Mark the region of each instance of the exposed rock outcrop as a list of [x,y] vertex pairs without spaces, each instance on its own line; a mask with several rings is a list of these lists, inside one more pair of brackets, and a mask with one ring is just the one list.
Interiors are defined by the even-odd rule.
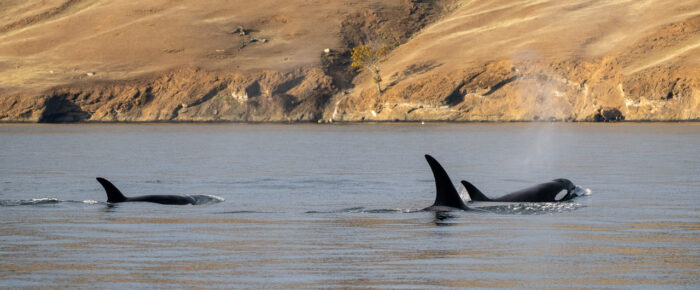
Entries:
[[[675,67],[657,67],[629,75],[622,74],[621,69],[605,59],[595,63],[585,62],[536,63],[503,61],[484,64],[471,69],[432,74],[426,73],[407,82],[392,81],[381,96],[372,88],[365,88],[356,94],[337,98],[335,108],[326,111],[325,118],[343,121],[513,121],[553,121],[692,120],[700,120],[700,91],[698,87],[698,71],[693,68]],[[412,68],[393,78],[399,79],[409,74],[416,73],[416,68]]]
[[10,103],[4,105],[9,113],[0,117],[5,120],[44,122],[109,121],[136,121],[141,122],[174,121],[310,121],[317,120],[322,109],[330,97],[332,80],[319,69],[311,67],[299,69],[291,72],[263,71],[253,74],[238,74],[219,72],[209,72],[196,69],[181,69],[148,79],[116,82],[112,81],[89,85],[84,87],[58,88],[45,95],[34,97],[15,96],[4,101],[14,100]]

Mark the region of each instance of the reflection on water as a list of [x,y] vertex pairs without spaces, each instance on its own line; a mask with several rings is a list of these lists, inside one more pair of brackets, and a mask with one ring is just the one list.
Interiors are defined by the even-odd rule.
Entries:
[[[368,287],[564,287],[591,288],[668,286],[696,288],[700,285],[699,160],[700,134],[699,124],[630,124],[612,125],[566,124],[472,124],[466,125],[284,126],[250,125],[152,125],[0,126],[0,249],[0,287],[247,287],[251,288]],[[469,179],[494,196],[562,176],[594,192],[562,203],[469,203],[471,211],[420,212],[433,201],[434,188],[429,169],[422,156],[428,152],[439,158],[454,180]],[[126,195],[175,194],[198,196],[209,201],[195,206],[169,206],[146,203],[107,204],[103,189],[93,180],[96,175],[118,178]],[[568,140],[566,144],[537,142],[538,150],[530,151],[533,133],[552,135],[546,140]],[[521,158],[531,152],[540,155]]]
[[456,219],[457,217],[456,215],[450,212],[434,212],[434,223],[438,226],[449,226],[457,223],[452,223],[449,221]]

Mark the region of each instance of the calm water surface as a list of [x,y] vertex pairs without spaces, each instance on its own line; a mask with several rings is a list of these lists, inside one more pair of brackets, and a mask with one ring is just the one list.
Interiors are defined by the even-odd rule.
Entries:
[[[421,288],[432,286],[455,287],[588,287],[600,288],[673,287],[700,288],[700,124],[534,124],[281,125],[0,125],[0,287],[99,287],[103,288],[198,287],[380,287]],[[491,197],[564,176],[592,194],[561,204],[513,204],[469,203],[475,210],[442,214],[415,211],[433,203],[434,185],[429,167],[422,156],[428,153],[439,159],[456,184],[466,178]],[[106,195],[95,179],[98,175],[109,179],[127,195],[156,194],[189,194],[204,201],[202,205],[170,206],[145,203],[105,204]]]

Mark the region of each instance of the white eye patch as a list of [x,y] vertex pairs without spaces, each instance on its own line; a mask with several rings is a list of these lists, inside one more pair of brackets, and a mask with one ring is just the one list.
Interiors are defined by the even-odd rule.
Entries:
[[565,197],[568,191],[565,189],[561,190],[555,197],[555,200],[560,200]]

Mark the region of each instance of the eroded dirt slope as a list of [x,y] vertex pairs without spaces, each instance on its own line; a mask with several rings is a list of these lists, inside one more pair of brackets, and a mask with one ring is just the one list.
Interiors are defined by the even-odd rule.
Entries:
[[[689,0],[608,1],[488,0],[481,1],[357,0],[341,1],[327,0],[257,1],[229,0],[195,1],[9,0],[0,2],[0,120],[39,122],[92,121],[291,121],[432,120],[700,120],[700,6]],[[397,46],[382,65],[385,92],[379,96],[369,74],[357,74],[350,66],[348,48],[376,39]]]
[[697,1],[499,1],[463,1],[456,11],[426,28],[407,43],[393,51],[384,65],[385,93],[380,96],[367,74],[356,78],[357,88],[333,100],[336,105],[325,113],[328,118],[347,120],[655,120],[700,120],[700,6]]
[[397,44],[401,43],[443,11],[443,1],[382,0],[352,0],[348,1],[312,0],[277,1],[273,0],[147,1],[61,0],[11,1],[0,2],[0,120],[53,122],[90,121],[310,121],[320,119],[329,98],[341,88],[351,87],[355,72],[348,65],[348,47],[381,35]]

